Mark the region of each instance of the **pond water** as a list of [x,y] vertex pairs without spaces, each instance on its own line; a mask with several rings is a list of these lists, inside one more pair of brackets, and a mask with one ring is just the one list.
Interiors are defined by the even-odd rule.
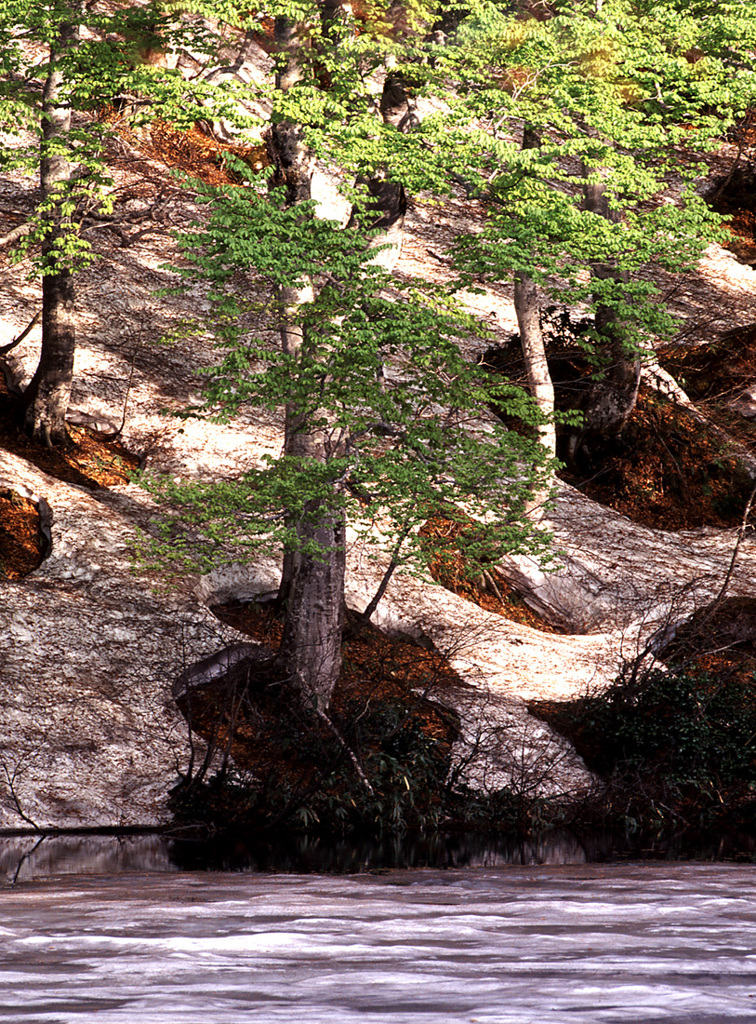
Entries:
[[6,840],[4,871],[11,867],[8,844],[16,843],[16,882],[0,888],[0,1021],[94,1024],[244,1024],[249,1021],[300,1024],[471,1024],[643,1024],[654,1021],[703,1024],[756,1020],[756,873],[751,866],[690,863],[551,864],[381,871],[350,875],[180,871],[159,837],[113,842],[97,836],[85,873],[63,873],[74,864],[70,843],[91,841],[67,837],[68,855],[48,843],[45,866],[39,859],[46,842],[18,866],[19,845],[33,840]]

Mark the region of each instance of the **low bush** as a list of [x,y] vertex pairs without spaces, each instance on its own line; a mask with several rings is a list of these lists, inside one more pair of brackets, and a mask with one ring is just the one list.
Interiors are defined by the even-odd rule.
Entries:
[[204,779],[186,779],[173,793],[174,822],[181,825],[199,824],[211,831],[243,830],[256,832],[281,829],[315,833],[342,834],[357,832],[379,835],[411,829],[433,831],[444,816],[451,744],[457,728],[450,715],[445,727],[430,729],[416,708],[409,710],[397,700],[377,700],[352,718],[328,724],[322,717],[299,708],[277,707],[275,720],[268,719],[263,742],[266,751],[276,750],[276,756],[261,757],[254,768],[243,766],[244,756],[238,756],[233,764]]
[[667,672],[655,671],[640,678],[621,678],[602,693],[551,709],[545,717],[574,743],[590,767],[606,779],[606,792],[600,813],[614,824],[706,824],[726,816],[733,821],[753,807],[756,796],[756,685],[734,675],[693,674],[674,670]]

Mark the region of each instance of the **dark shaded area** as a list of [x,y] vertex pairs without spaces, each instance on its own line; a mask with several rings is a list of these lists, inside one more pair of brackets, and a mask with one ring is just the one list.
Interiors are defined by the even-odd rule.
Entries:
[[465,551],[465,541],[476,543],[475,526],[471,521],[458,517],[454,519],[437,518],[427,522],[419,531],[429,558],[428,570],[435,581],[451,592],[472,602],[487,611],[499,614],[508,619],[547,633],[563,632],[556,626],[552,625],[527,606],[523,598],[507,581],[495,564],[495,556],[483,573],[469,574]]
[[683,407],[648,388],[642,388],[634,411],[620,437],[605,446],[598,460],[583,449],[573,465],[561,475],[589,497],[646,526],[668,530],[692,529],[704,526],[729,527],[740,523],[754,483],[734,451],[716,431],[709,429]]
[[[709,205],[716,211],[729,217],[728,227],[731,237],[723,243],[741,262],[756,268],[756,164],[750,160],[735,164],[729,176],[714,181],[715,187],[709,197]],[[756,113],[748,130],[751,138],[756,142]]]
[[[708,428],[681,406],[649,388],[641,387],[637,405],[619,437],[597,444],[574,446],[573,439],[579,428],[557,421],[557,454],[566,466],[559,476],[592,499],[618,511],[634,521],[653,528],[673,530],[710,526],[725,527],[740,524],[753,484],[734,447],[715,427]],[[580,409],[589,388],[592,369],[577,344],[566,344],[564,334],[551,339],[548,361],[555,389],[557,416]],[[687,387],[689,379],[680,364],[688,361],[696,367],[701,386],[716,379],[731,392],[734,379],[744,379],[751,352],[735,339],[731,343],[741,355],[732,354],[739,367],[720,366],[715,379],[709,368],[717,355],[705,356],[703,348],[668,356],[669,370]],[[525,370],[517,338],[507,346],[491,348],[485,355],[485,364],[511,380],[525,383]],[[724,426],[740,440],[753,441],[753,428],[734,410],[724,418]],[[570,323],[563,329],[574,337],[580,333],[580,324]],[[509,422],[512,429],[524,429],[521,423]],[[756,351],[756,331],[750,343]]]
[[[690,347],[671,347],[661,351],[659,357],[661,365],[679,381],[690,398],[726,418],[723,424],[735,432],[739,429],[753,443],[756,437],[752,420],[756,419],[756,401],[753,405],[752,415],[748,415],[749,410],[742,404],[742,399],[754,386],[756,379],[756,323],[724,333],[702,345]],[[737,411],[729,405],[736,402]]]
[[223,835],[202,839],[187,837],[169,841],[170,861],[181,870],[280,872],[334,874],[382,873],[399,869],[455,869],[477,867],[580,864],[646,860],[752,861],[756,856],[756,832],[729,830],[679,832],[662,836],[651,832],[594,829],[588,830],[556,829],[526,839],[506,832],[439,832],[432,834],[414,833],[368,838],[358,836],[332,837],[293,834],[258,838]]
[[558,828],[526,838],[505,832],[438,832],[431,835],[413,832],[377,837],[284,834],[260,836],[229,834],[201,837],[189,831],[180,836],[139,830],[91,833],[59,830],[54,834],[39,836],[0,836],[0,886],[54,878],[94,876],[152,875],[184,871],[319,874],[385,873],[405,869],[451,869],[622,862],[630,860],[681,861],[754,861],[756,857],[756,833],[729,829],[679,831],[661,835],[650,831]]
[[656,670],[643,673],[629,671],[602,693],[567,702],[533,701],[528,707],[571,741],[588,766],[602,777],[606,787],[592,808],[586,808],[588,819],[613,827],[654,828],[661,834],[720,827],[753,833],[756,825],[756,691],[753,676],[734,672],[703,672],[692,667],[672,668],[667,672]]
[[742,596],[726,597],[720,602],[699,610],[686,622],[677,628],[659,654],[669,664],[724,676],[735,676],[742,684],[750,685],[756,671],[756,599]]
[[42,531],[42,524],[37,503],[9,488],[0,488],[0,577],[15,580],[20,579],[32,572],[40,565],[46,552],[46,539]]

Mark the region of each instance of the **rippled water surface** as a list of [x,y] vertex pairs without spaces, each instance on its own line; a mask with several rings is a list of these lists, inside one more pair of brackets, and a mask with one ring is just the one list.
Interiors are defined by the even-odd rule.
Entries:
[[347,876],[205,873],[91,875],[22,882],[0,890],[0,1021],[113,1024],[243,1024],[248,1021],[326,1024],[427,1022],[498,1024],[561,1024],[756,1021],[756,878],[753,867],[648,863],[401,871]]

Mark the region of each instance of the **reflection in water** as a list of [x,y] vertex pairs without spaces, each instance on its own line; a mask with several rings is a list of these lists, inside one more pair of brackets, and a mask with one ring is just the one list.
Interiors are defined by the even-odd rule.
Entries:
[[169,844],[163,837],[151,834],[122,836],[104,835],[61,835],[45,837],[33,836],[0,837],[0,882],[15,882],[67,874],[119,874],[131,872],[163,872],[176,870],[170,858]]
[[349,874],[369,871],[414,868],[467,868],[542,865],[569,865],[631,859],[756,860],[756,837],[745,835],[698,837],[696,843],[653,840],[601,832],[574,834],[567,830],[554,830],[528,840],[467,834],[426,836],[402,835],[377,840],[291,836],[253,843],[229,838],[195,841],[156,835],[75,835],[0,837],[0,884],[74,874],[118,874],[140,872],[211,871]]
[[567,831],[554,831],[531,841],[497,839],[478,836],[431,837],[403,836],[375,840],[341,839],[329,841],[307,836],[296,836],[274,842],[253,844],[226,839],[215,841],[176,840],[153,834],[123,836],[89,835],[0,837],[0,882],[18,882],[70,874],[119,874],[135,872],[170,872],[181,870],[347,873],[414,867],[491,867],[509,865],[584,863],[587,857],[579,839]]
[[227,839],[217,843],[175,842],[172,847],[172,859],[183,870],[207,868],[220,871],[277,871],[282,872],[357,873],[368,871],[426,867],[439,868],[484,867],[537,864],[573,864],[585,862],[586,856],[582,843],[568,831],[555,830],[538,838],[527,840],[469,835],[405,835],[366,840],[352,837],[330,840],[309,836],[292,837],[269,844],[230,843]]

